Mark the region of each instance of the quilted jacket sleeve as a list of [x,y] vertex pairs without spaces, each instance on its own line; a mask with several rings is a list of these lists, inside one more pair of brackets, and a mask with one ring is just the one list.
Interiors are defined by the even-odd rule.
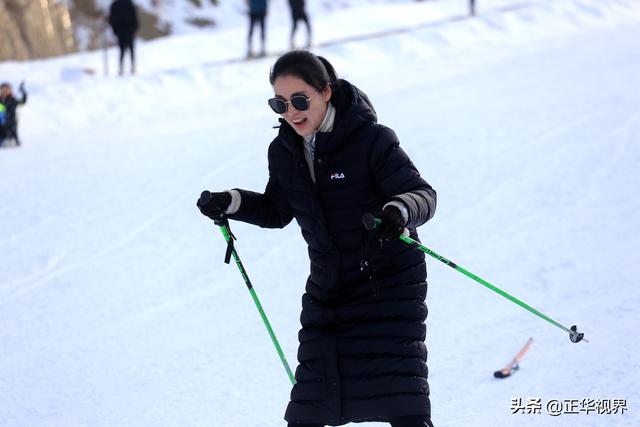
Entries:
[[260,193],[241,189],[236,189],[240,194],[241,197],[239,209],[236,213],[229,215],[229,218],[253,224],[265,228],[283,228],[291,222],[293,215],[289,206],[286,193],[278,181],[278,175],[274,169],[275,157],[275,145],[272,143],[269,149],[268,160],[269,158],[269,179],[265,189],[264,193]]
[[384,194],[392,201],[401,203],[406,209],[408,218],[406,226],[414,228],[420,226],[433,217],[436,207],[436,192],[420,175],[418,171],[405,152],[401,148],[395,132],[389,128],[379,125],[380,128],[376,142],[373,146],[371,161],[371,165],[377,184]]

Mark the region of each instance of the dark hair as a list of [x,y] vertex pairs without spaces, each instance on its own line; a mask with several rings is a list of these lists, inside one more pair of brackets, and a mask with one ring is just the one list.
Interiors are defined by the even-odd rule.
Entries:
[[319,92],[325,89],[327,85],[334,86],[337,81],[337,77],[333,66],[324,58],[305,50],[295,50],[282,55],[275,63],[271,69],[269,79],[272,87],[278,77],[289,75],[298,77]]

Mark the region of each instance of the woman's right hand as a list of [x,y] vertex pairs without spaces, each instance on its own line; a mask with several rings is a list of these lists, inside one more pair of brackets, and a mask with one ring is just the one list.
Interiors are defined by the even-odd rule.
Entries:
[[212,193],[206,190],[201,193],[201,195],[196,204],[202,214],[214,220],[221,219],[231,202],[231,196],[229,192],[216,192]]

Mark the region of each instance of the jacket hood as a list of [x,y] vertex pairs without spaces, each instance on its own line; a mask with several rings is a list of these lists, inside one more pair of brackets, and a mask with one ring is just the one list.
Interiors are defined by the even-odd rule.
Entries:
[[[377,116],[373,105],[366,94],[346,80],[340,79],[334,87],[330,101],[337,111],[332,132],[316,133],[316,154],[322,154],[331,152],[347,141],[349,135],[365,124],[377,122]],[[302,139],[284,119],[280,118],[280,130],[278,136],[287,148],[292,151],[299,151]]]

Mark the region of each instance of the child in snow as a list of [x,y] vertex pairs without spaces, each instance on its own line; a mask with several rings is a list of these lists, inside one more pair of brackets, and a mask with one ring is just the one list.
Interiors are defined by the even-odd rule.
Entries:
[[0,102],[0,147],[2,147],[5,136],[4,133],[4,126],[6,114],[6,107],[2,104]]
[[16,110],[19,105],[24,105],[27,100],[27,95],[23,81],[18,88],[22,96],[19,100],[14,97],[12,91],[12,86],[8,83],[5,82],[0,85],[0,111],[5,110],[0,113],[1,118],[0,119],[0,146],[2,146],[3,142],[9,142],[13,141],[15,145],[20,146],[21,144],[18,134],[17,129],[18,124]]
[[[427,274],[424,253],[406,246],[398,237],[406,230],[413,239],[418,239],[416,228],[434,216],[437,192],[423,179],[401,146],[393,130],[377,123],[377,115],[367,95],[346,80],[337,78],[334,68],[327,60],[310,52],[297,50],[281,56],[270,70],[270,81],[275,95],[267,103],[280,118],[280,127],[268,150],[269,178],[263,193],[239,189],[212,193],[205,191],[196,204],[202,213],[215,221],[224,217],[268,228],[283,228],[295,218],[308,245],[311,271],[303,294],[296,380],[285,416],[289,427],[318,427],[368,421],[387,422],[393,427],[432,427],[425,336]],[[376,231],[367,232],[361,223],[364,213],[376,213],[381,222]]]

